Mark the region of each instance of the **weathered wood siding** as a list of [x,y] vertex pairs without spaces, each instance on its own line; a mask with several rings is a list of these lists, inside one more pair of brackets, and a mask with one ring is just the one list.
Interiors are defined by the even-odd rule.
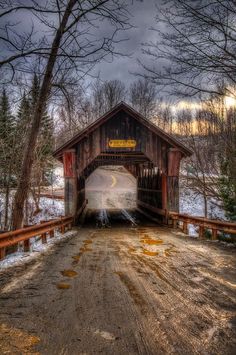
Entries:
[[[83,136],[81,140],[75,145],[75,161],[73,163],[76,168],[76,193],[75,190],[75,183],[67,178],[66,187],[66,202],[68,211],[72,211],[75,205],[78,211],[84,203],[85,199],[85,180],[98,166],[107,165],[124,165],[137,179],[137,196],[140,207],[144,207],[165,216],[168,210],[178,211],[178,177],[179,165],[182,155],[178,149],[174,149],[168,142],[156,134],[138,120],[128,114],[124,110],[120,112],[99,125],[94,129]],[[109,140],[136,140],[136,146],[127,148],[115,148],[109,146]],[[71,169],[67,166],[73,161],[65,155],[66,169]]]
[[[118,153],[121,152],[142,152],[146,156],[148,160],[152,161],[161,171],[166,172],[167,170],[167,155],[170,145],[147,128],[135,119],[124,112],[120,112],[109,120],[96,129],[77,144],[77,158],[78,174],[80,175],[87,166],[102,152]],[[135,148],[112,148],[108,146],[109,140],[114,140],[117,139],[122,139],[126,140],[131,139],[135,139],[137,144]]]

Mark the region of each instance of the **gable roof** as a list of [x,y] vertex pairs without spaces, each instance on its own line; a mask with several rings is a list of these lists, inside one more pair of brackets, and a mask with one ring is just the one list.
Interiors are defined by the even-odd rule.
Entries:
[[183,155],[188,156],[192,155],[192,151],[185,146],[175,138],[164,131],[148,120],[142,115],[135,110],[129,105],[122,101],[109,111],[89,125],[53,152],[53,157],[59,158],[62,154],[64,150],[70,149],[81,140],[85,137],[116,114],[121,111],[125,111],[125,112],[145,126],[154,133],[160,137],[165,141],[175,148],[177,148],[181,151]]

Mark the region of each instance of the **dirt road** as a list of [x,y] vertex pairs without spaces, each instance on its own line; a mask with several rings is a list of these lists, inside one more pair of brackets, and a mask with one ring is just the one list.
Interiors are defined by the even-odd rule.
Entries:
[[0,272],[1,293],[0,298],[0,354],[7,354],[132,354],[236,354],[236,302],[235,297],[236,277],[234,252],[225,247],[219,247],[215,243],[203,242],[176,235],[168,229],[151,226],[132,226],[131,222],[124,228],[120,227],[101,229],[86,227],[79,230],[75,236],[54,246],[51,250],[27,264]]

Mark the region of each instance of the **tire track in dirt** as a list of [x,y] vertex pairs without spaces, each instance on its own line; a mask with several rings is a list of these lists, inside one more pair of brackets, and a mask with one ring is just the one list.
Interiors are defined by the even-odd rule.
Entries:
[[[236,348],[235,339],[236,332],[235,321],[236,302],[234,298],[235,290],[230,284],[236,276],[235,263],[232,252],[218,247],[174,236],[168,229],[144,227],[143,228],[83,229],[72,239],[55,246],[53,251],[35,261],[10,271],[11,283],[19,277],[23,278],[23,282],[19,282],[0,295],[0,324],[4,324],[14,335],[15,353],[24,350],[20,334],[27,334],[30,352],[48,354],[127,354],[233,354]],[[0,286],[5,286],[9,275],[5,269],[0,275]],[[0,342],[10,351],[14,353],[4,338],[0,326]],[[57,288],[58,283],[65,283],[71,287],[62,289]],[[36,268],[39,261],[41,266]]]

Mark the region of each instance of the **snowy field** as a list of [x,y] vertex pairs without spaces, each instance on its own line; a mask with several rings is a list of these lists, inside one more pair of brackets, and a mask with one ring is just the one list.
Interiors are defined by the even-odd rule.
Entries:
[[[204,216],[204,201],[202,196],[198,195],[195,194],[193,190],[184,188],[186,189],[180,189],[180,198],[179,202],[180,206],[180,213],[184,213],[189,214],[195,216]],[[208,202],[208,218],[215,219],[219,219],[224,220],[225,218],[224,210],[217,205],[217,201],[213,199],[209,199]]]

